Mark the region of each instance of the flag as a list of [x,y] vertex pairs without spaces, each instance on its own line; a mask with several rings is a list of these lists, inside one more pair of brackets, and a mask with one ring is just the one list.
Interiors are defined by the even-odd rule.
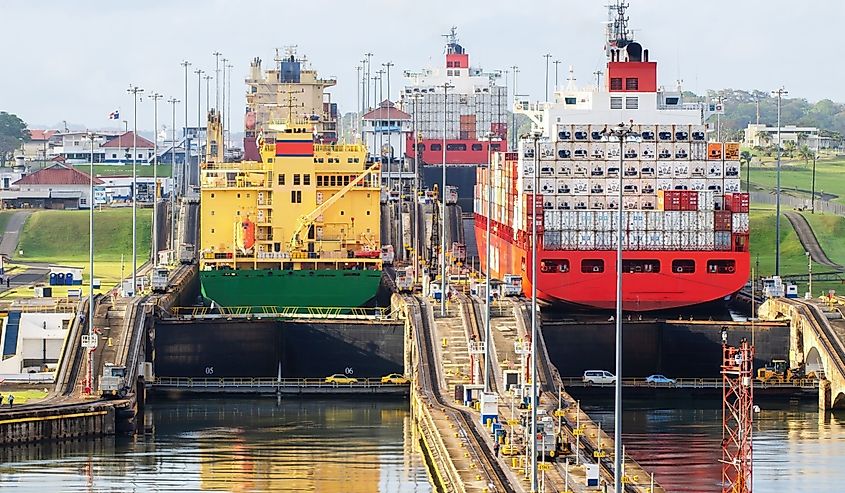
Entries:
[[109,115],[109,119],[114,120],[119,120],[120,116],[119,115],[119,110],[115,110],[115,111],[110,113]]

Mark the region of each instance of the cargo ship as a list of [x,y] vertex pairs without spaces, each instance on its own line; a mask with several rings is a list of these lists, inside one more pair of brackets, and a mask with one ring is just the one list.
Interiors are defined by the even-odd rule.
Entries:
[[202,296],[220,306],[262,311],[293,308],[300,310],[312,307],[363,307],[376,295],[382,276],[380,237],[380,172],[378,163],[368,163],[366,148],[361,145],[339,145],[324,143],[311,118],[298,119],[290,113],[284,122],[266,121],[255,143],[261,160],[232,163],[223,161],[219,116],[211,112],[208,117],[211,140],[201,172],[201,237],[200,276]]
[[[618,208],[622,207],[623,259],[623,309],[630,311],[653,311],[701,304],[730,297],[742,288],[749,276],[749,246],[748,195],[740,192],[739,144],[708,141],[709,104],[685,101],[680,87],[670,91],[657,85],[657,63],[649,59],[649,51],[633,39],[627,27],[626,3],[613,4],[606,34],[607,77],[603,84],[584,88],[576,87],[572,75],[564,88],[555,92],[554,101],[529,104],[526,100],[515,103],[518,111],[530,117],[543,137],[519,140],[516,152],[496,153],[490,167],[479,168],[474,201],[475,232],[478,246],[485,245],[489,187],[492,183],[491,271],[500,278],[506,274],[521,274],[525,294],[531,293],[532,268],[537,268],[537,297],[548,302],[611,310],[616,302]],[[615,139],[606,131],[622,124],[632,133],[623,140]],[[531,266],[531,239],[535,221],[538,235],[536,266]],[[482,264],[486,266],[485,248],[479,248]]]
[[[418,147],[414,148],[414,136],[409,132],[406,143],[407,157],[417,159],[422,165],[422,176],[425,186],[432,188],[435,183],[442,189],[443,144],[445,136],[447,175],[446,184],[457,187],[459,196],[458,203],[468,212],[472,206],[472,195],[476,178],[475,167],[488,162],[488,151],[507,151],[508,88],[499,84],[501,72],[486,72],[470,65],[469,54],[458,41],[456,31],[453,27],[447,38],[444,66],[417,72],[405,72],[409,82],[402,91],[402,110],[411,115],[417,130]],[[488,133],[492,133],[492,139],[488,141]],[[450,86],[444,90],[445,83]]]
[[245,81],[247,85],[244,130],[244,160],[260,161],[262,157],[257,144],[258,135],[268,130],[267,125],[271,122],[284,122],[290,116],[298,120],[307,119],[313,126],[319,142],[328,144],[337,142],[337,104],[331,101],[331,94],[325,90],[337,84],[335,78],[324,79],[319,76],[317,71],[311,67],[306,57],[298,55],[295,46],[287,46],[281,55],[277,49],[274,59],[274,66],[266,71],[262,67],[262,60],[257,57],[251,61],[249,75]]

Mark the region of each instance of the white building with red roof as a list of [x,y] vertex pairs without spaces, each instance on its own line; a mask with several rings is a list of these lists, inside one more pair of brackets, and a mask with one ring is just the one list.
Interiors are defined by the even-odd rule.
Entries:
[[[381,157],[384,164],[388,163],[387,157],[392,157],[390,161],[395,163],[402,159],[404,155],[406,138],[412,129],[411,115],[399,109],[390,100],[385,100],[377,107],[362,116],[362,128],[363,140],[369,152],[370,156],[376,160]],[[391,171],[385,167],[382,171],[382,177],[387,172]]]
[[57,131],[53,130],[29,129],[30,135],[30,140],[22,144],[21,151],[18,155],[22,155],[26,161],[46,161],[51,153],[53,145],[53,138]]
[[[0,200],[5,208],[34,208],[57,209],[86,209],[90,207],[92,198],[90,194],[90,175],[65,164],[57,163],[25,176],[11,184],[10,190],[0,191]],[[95,177],[94,182],[95,187],[103,184],[103,181]]]

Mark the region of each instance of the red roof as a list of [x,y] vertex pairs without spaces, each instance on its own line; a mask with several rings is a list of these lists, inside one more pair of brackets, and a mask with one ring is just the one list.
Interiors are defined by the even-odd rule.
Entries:
[[[25,176],[13,183],[13,185],[89,185],[91,176],[70,166],[58,163]],[[105,183],[95,176],[94,181],[95,185]]]
[[[130,131],[115,137],[114,137],[102,145],[103,148],[129,148],[133,147],[133,140],[134,132]],[[138,135],[137,138],[137,148],[153,148],[154,146],[153,142]]]
[[413,117],[409,114],[396,108],[394,104],[388,100],[381,102],[378,108],[374,109],[362,116],[362,120],[409,120]]
[[49,130],[29,129],[30,137],[31,141],[46,141],[50,139],[56,132],[55,130]]

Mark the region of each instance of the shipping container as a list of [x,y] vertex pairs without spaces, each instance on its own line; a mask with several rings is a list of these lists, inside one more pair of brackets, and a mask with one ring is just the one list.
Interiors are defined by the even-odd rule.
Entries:
[[572,153],[572,159],[579,159],[584,160],[589,158],[589,147],[587,143],[581,142],[577,142],[572,145],[573,152]]
[[689,138],[690,130],[690,125],[674,125],[674,135],[675,141],[688,141],[690,137]]
[[711,179],[721,179],[723,176],[723,163],[720,161],[711,161],[707,163],[706,172],[706,178]]
[[690,161],[690,176],[693,178],[705,178],[707,173],[707,161]]
[[701,178],[695,178],[688,180],[689,190],[699,192],[697,191],[702,191],[707,189],[706,179]]
[[673,125],[657,125],[657,138],[658,142],[672,142],[674,139],[673,131],[674,133]]
[[728,161],[724,161],[724,178],[739,178],[740,170],[740,166],[738,162]]
[[737,193],[741,191],[741,186],[740,179],[736,178],[737,179],[727,179],[727,177],[724,181],[724,193]]
[[707,160],[723,160],[723,144],[716,142],[709,142],[707,145]]
[[652,161],[657,159],[657,152],[655,143],[651,142],[644,142],[640,144],[640,155],[642,160],[650,160]]
[[585,142],[589,140],[589,125],[575,124],[577,125],[573,125],[573,140],[577,142],[582,141],[580,142]]
[[724,160],[739,160],[740,156],[740,144],[735,142],[729,142],[724,144]]
[[690,144],[687,142],[676,142],[673,146],[674,154],[674,158],[677,160],[690,160]]
[[640,147],[639,143],[635,142],[625,142],[623,147],[624,149],[624,160],[638,160],[640,152]]
[[715,208],[715,199],[716,193],[712,191],[703,191],[699,192],[698,205],[698,210],[703,211],[713,211]]
[[578,211],[577,227],[578,231],[595,231],[594,212],[590,211]]
[[724,199],[725,200],[724,205],[726,210],[736,213],[740,212],[747,213],[749,209],[749,193],[731,193],[729,194],[725,194]]
[[606,143],[602,142],[593,142],[589,144],[589,152],[592,159],[600,160],[604,160],[606,155]]
[[646,212],[646,229],[649,231],[664,231],[664,223],[665,213],[661,210],[656,211],[652,211]]
[[707,143],[703,141],[694,141],[690,143],[690,160],[707,160]]
[[571,141],[573,138],[573,126],[570,124],[557,124],[557,141]]
[[720,251],[727,251],[731,250],[731,232],[719,230],[714,233],[714,249]]
[[732,232],[732,213],[728,211],[714,211],[714,230],[724,232]]
[[575,246],[577,250],[593,250],[595,247],[595,232],[591,230],[592,231],[578,231],[576,239],[576,244]]
[[690,162],[686,161],[675,161],[672,165],[673,170],[672,175],[675,179],[686,179],[690,178],[691,173],[691,169]]
[[640,125],[634,127],[640,127],[638,132],[642,141],[647,142],[655,142],[656,138],[657,125]]
[[732,233],[743,234],[749,232],[749,218],[748,213],[734,213],[732,219]]
[[547,229],[543,235],[543,250],[561,250],[561,233],[558,231],[551,231]]
[[706,125],[697,124],[699,125],[690,125],[690,137],[692,141],[698,141],[702,142],[706,141]]
[[556,156],[556,160],[568,160],[572,159],[572,154],[573,144],[570,142],[555,142]]

